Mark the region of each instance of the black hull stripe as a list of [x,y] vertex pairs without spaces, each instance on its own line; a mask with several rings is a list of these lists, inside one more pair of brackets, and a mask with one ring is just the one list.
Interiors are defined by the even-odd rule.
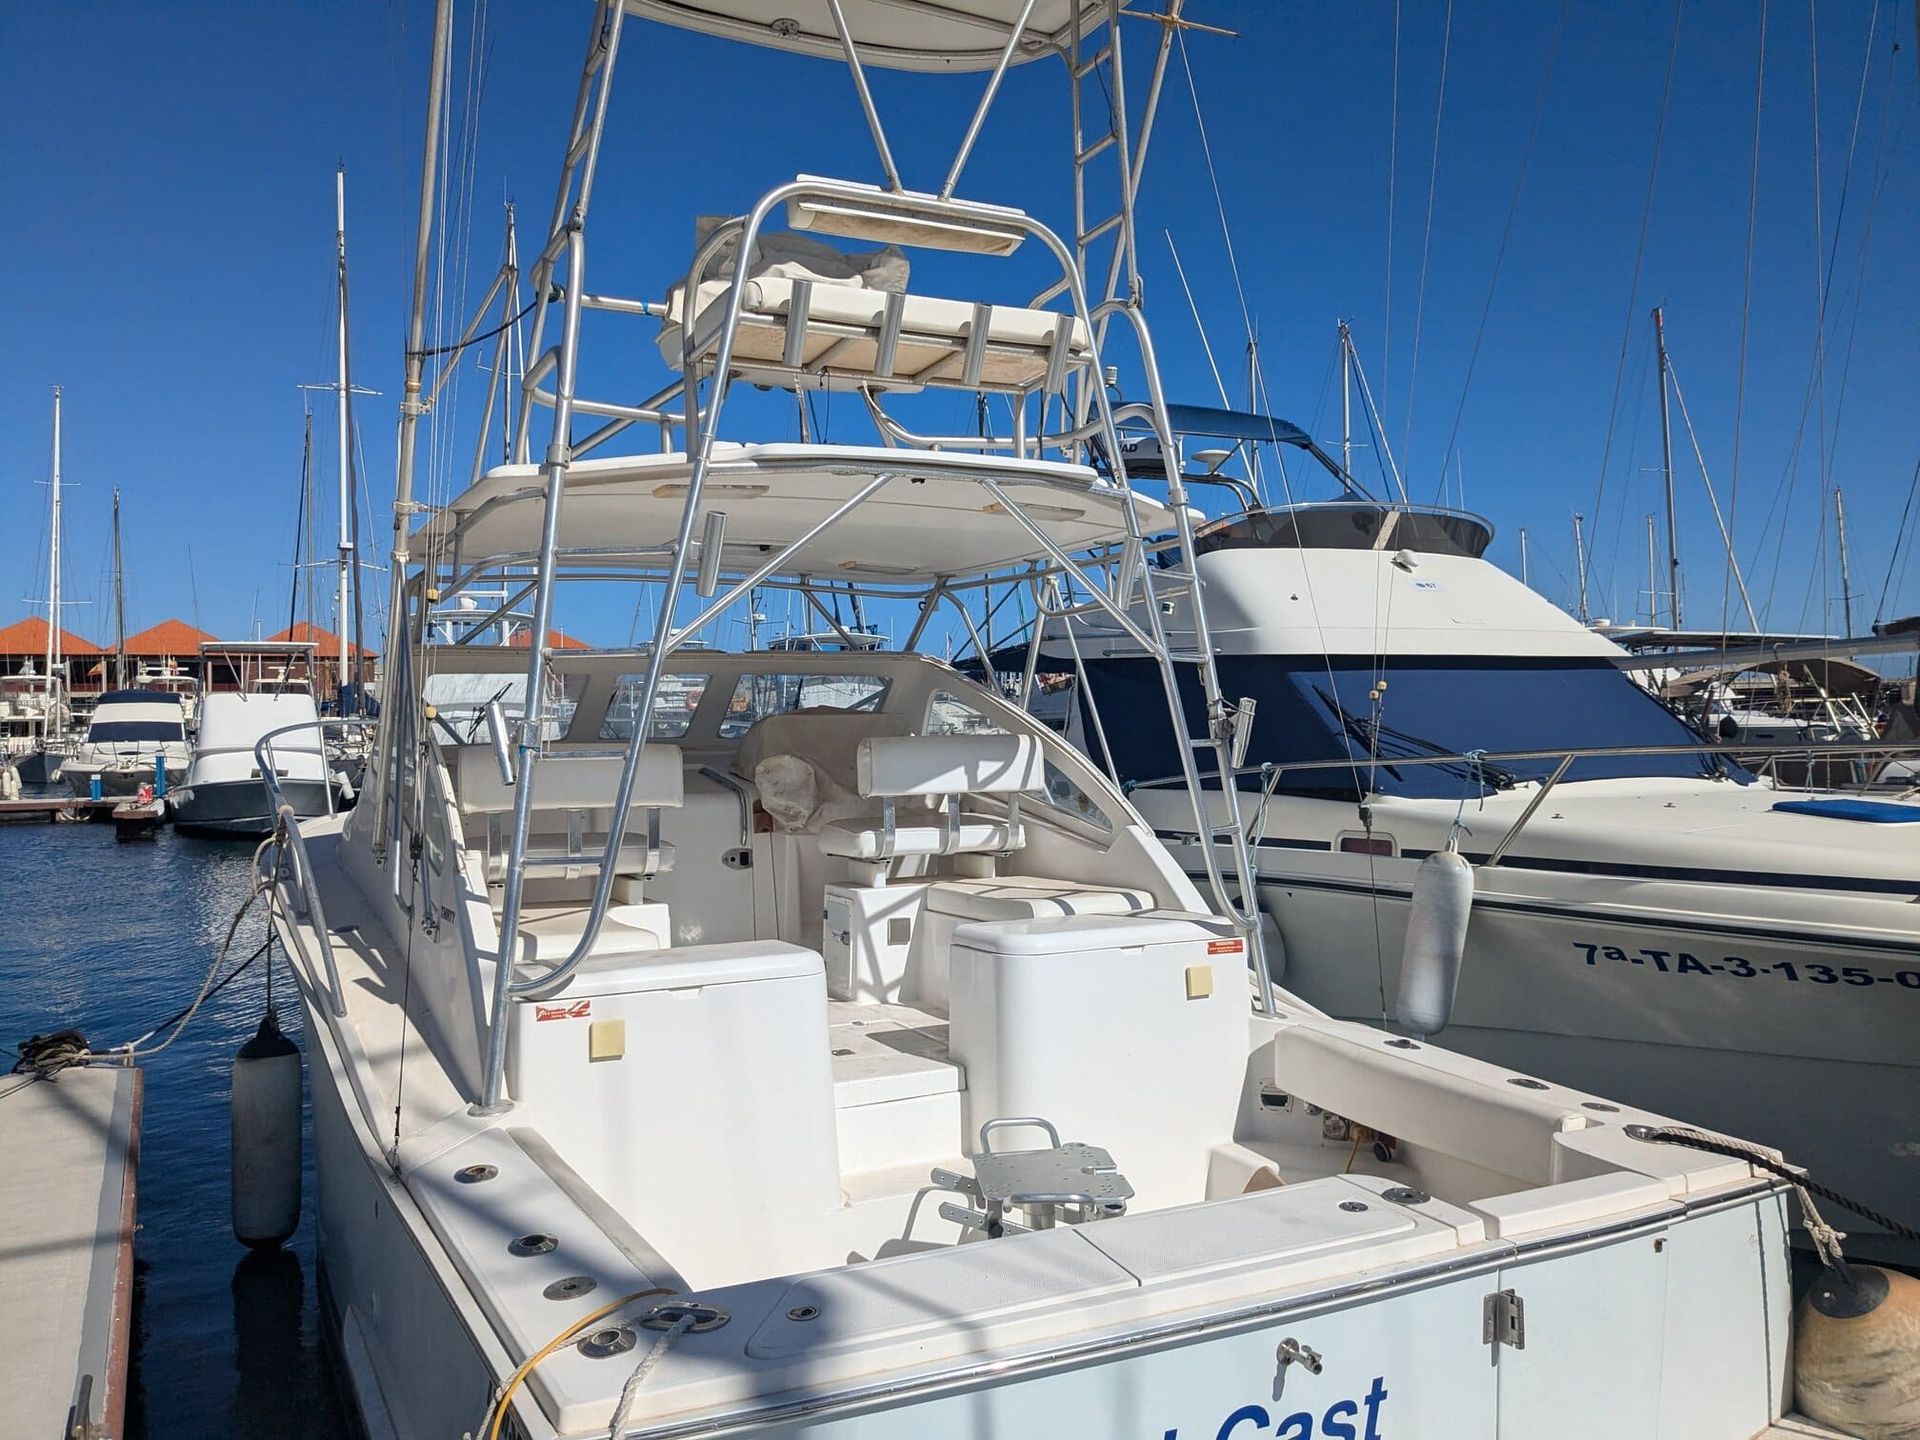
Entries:
[[[1578,923],[1621,925],[1688,933],[1721,935],[1746,940],[1869,951],[1897,958],[1920,955],[1920,945],[1905,946],[1896,941],[1788,930],[1742,927],[1716,922],[1651,917],[1475,895],[1472,907],[1538,916]],[[1261,888],[1306,889],[1410,902],[1412,890],[1383,884],[1376,886],[1331,880],[1262,876],[1258,882]],[[1186,871],[1198,883],[1209,879],[1204,872]]]
[[[1767,888],[1838,891],[1920,897],[1920,881],[1888,878],[1758,872],[1510,855],[1501,861],[1502,867],[1561,873]],[[1262,836],[1255,848],[1301,850],[1332,854],[1332,847],[1326,842]],[[1193,843],[1191,832],[1156,831],[1156,837],[1168,842]],[[1394,857],[1416,862],[1436,852],[1431,850],[1407,848]],[[1485,865],[1489,852],[1461,852],[1470,863]]]

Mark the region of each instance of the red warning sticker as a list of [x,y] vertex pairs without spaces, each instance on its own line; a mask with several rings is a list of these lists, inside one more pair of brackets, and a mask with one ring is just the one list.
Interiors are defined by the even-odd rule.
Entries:
[[555,1005],[536,1004],[536,1021],[546,1021],[590,1017],[592,1000],[581,1000],[569,1004]]
[[1207,953],[1213,955],[1240,954],[1244,949],[1244,941],[1238,939],[1209,941]]

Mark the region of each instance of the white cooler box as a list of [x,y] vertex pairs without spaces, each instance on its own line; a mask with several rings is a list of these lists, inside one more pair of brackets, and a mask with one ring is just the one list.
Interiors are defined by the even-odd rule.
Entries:
[[[1209,1148],[1232,1139],[1250,1048],[1250,1004],[1244,943],[1225,923],[1159,912],[1134,916],[1096,916],[967,924],[956,930],[951,965],[950,1054],[968,1075],[967,1144],[973,1149],[984,1120],[1039,1116],[1057,1125],[1061,1139],[1104,1147],[1136,1190],[1138,1208],[1205,1200]],[[1034,1148],[1046,1142],[1038,1130],[995,1133],[994,1148]]]

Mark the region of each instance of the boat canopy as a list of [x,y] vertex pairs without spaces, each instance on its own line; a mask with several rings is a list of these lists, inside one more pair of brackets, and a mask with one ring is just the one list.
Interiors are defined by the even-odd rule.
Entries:
[[[721,569],[737,573],[768,563],[783,547],[805,540],[776,575],[908,585],[986,575],[1050,558],[1048,550],[1021,522],[1022,516],[1069,555],[1127,539],[1126,497],[1087,466],[986,455],[852,446],[719,444],[703,489],[694,534],[703,541],[724,514]],[[561,564],[579,567],[668,558],[680,524],[693,464],[685,454],[590,458],[575,462],[569,471],[559,539]],[[442,539],[451,534],[464,561],[509,558],[538,550],[545,509],[541,466],[511,465],[498,467],[428,525]],[[1172,527],[1168,508],[1136,494],[1133,499],[1144,532]]]
[[[1028,0],[840,0],[848,32],[863,65],[920,72],[994,70]],[[846,53],[828,0],[625,0],[628,14],[730,39],[801,54],[841,59]],[[1080,11],[1083,34],[1106,19],[1112,0],[1033,0],[1022,34],[1009,59],[1014,64],[1056,52],[1070,42],[1076,8]]]
[[[1170,403],[1165,407],[1168,423],[1175,436],[1227,440],[1241,443],[1287,445],[1306,451],[1346,485],[1352,485],[1338,464],[1304,429],[1279,417],[1216,407]],[[1115,406],[1121,430],[1136,430],[1151,423],[1153,407],[1143,402],[1125,401]]]
[[1827,696],[1875,696],[1887,680],[1877,672],[1852,660],[1835,657],[1805,657],[1742,665],[1736,664],[1690,671],[1661,686],[1662,697],[1682,701],[1722,685],[1733,686],[1742,676],[1767,677],[1768,681],[1784,678],[1788,683],[1809,686]]

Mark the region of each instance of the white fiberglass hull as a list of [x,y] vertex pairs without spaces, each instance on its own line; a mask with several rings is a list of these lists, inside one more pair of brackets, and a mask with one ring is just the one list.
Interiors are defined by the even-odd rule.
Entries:
[[[632,1436],[968,1437],[1093,1434],[1127,1437],[1427,1437],[1668,1435],[1749,1440],[1780,1415],[1790,1399],[1785,1195],[1757,1182],[1675,1197],[1663,1181],[1611,1172],[1566,1190],[1576,1207],[1498,1232],[1440,1200],[1392,1201],[1387,1181],[1356,1175],[1290,1185],[1229,1201],[1101,1222],[1116,1242],[1137,1226],[1141,1246],[1123,1269],[1078,1226],[693,1291],[732,1315],[718,1331],[682,1336],[635,1408]],[[628,1217],[595,1213],[519,1174],[541,1141],[514,1121],[461,1142],[465,1110],[403,1144],[399,1169],[390,1163],[394,1037],[409,1051],[409,1094],[438,1083],[433,1042],[402,1027],[353,947],[340,945],[349,1015],[332,1014],[313,926],[283,913],[276,922],[300,982],[308,1029],[323,1306],[367,1431],[413,1440],[478,1434],[500,1382],[525,1355],[579,1314],[581,1303],[539,1298],[551,1279],[596,1270],[608,1300],[646,1284],[640,1261],[598,1258]],[[516,1404],[517,1433],[535,1439],[604,1433],[614,1394],[657,1335],[643,1330],[634,1350],[592,1361],[565,1347],[551,1364],[578,1394],[584,1366],[606,1366],[596,1401],[553,1416],[538,1403]],[[328,840],[310,841],[332,924],[399,962]],[[1483,1328],[1488,1298],[1510,1290],[1525,1297],[1526,1348],[1490,1350]],[[922,1273],[958,1263],[976,1276],[964,1309]],[[515,1237],[547,1230],[558,1240],[552,1254],[512,1254]],[[416,983],[425,984],[438,940],[415,936]],[[498,1182],[461,1183],[480,1154],[500,1162]],[[1247,1261],[1226,1268],[1206,1257],[1259,1239]],[[1231,1217],[1251,1206],[1278,1207],[1251,1231]],[[795,1321],[795,1287],[818,1296],[817,1314]],[[1292,1254],[1335,1213],[1343,1232]],[[505,1264],[520,1308],[502,1311],[498,1271]],[[1290,1341],[1321,1368],[1276,1363]],[[781,1206],[781,1176],[771,1172],[760,1204]],[[337,833],[338,821],[318,821],[307,834]]]
[[[744,1403],[732,1417],[649,1422],[644,1395],[635,1413],[632,1436],[744,1435],[869,1440],[907,1434],[932,1440],[1082,1434],[1169,1440],[1264,1436],[1364,1440],[1407,1434],[1437,1440],[1554,1434],[1558,1440],[1658,1434],[1743,1440],[1762,1431],[1788,1404],[1784,1198],[1775,1192],[1729,1200],[1676,1217],[1670,1212],[1584,1240],[1371,1276],[1362,1283],[1187,1315],[1082,1345],[856,1389],[836,1402]],[[449,1440],[476,1431],[512,1362],[431,1221],[385,1163],[381,1143],[358,1115],[325,1018],[307,993],[323,1312],[366,1430],[407,1440]],[[1533,1317],[1525,1349],[1494,1354],[1481,1339],[1487,1296],[1518,1286]],[[747,1336],[772,1319],[740,1308],[727,1328],[746,1328],[724,1347],[732,1363],[755,1367]],[[521,1406],[507,1432],[537,1439],[605,1431],[545,1428],[541,1412]],[[1763,1311],[1773,1316],[1768,1346],[1726,1343]],[[1064,1230],[989,1243],[1053,1251],[1074,1238]],[[1607,1365],[1595,1366],[1588,1324],[1595,1313],[1608,1315]],[[1320,1373],[1275,1361],[1289,1341],[1313,1352]],[[657,1336],[643,1331],[640,1350],[604,1360],[617,1383]],[[733,1308],[762,1285],[711,1292]],[[821,1356],[841,1348],[823,1326]],[[1038,1274],[1056,1257],[1035,1253]],[[1574,1322],[1542,1326],[1543,1313]]]
[[[1913,902],[1892,896],[1784,894],[1733,874],[1705,882],[1478,864],[1466,952],[1451,1022],[1437,1041],[1454,1050],[1767,1144],[1830,1185],[1899,1220],[1912,1224],[1920,1189],[1920,919]],[[1379,1025],[1393,1021],[1416,859],[1333,852],[1301,843],[1260,847],[1261,903],[1284,939],[1286,987],[1331,1015]],[[1864,1256],[1920,1263],[1920,1248],[1849,1215],[1850,1249]],[[1309,828],[1284,824],[1281,817],[1318,804],[1351,818],[1352,806],[1273,800],[1268,835]],[[1174,847],[1192,873],[1202,869],[1191,844]]]
[[90,792],[93,780],[99,777],[103,796],[132,796],[141,785],[155,781],[155,755],[164,755],[166,783],[170,790],[185,781],[191,761],[190,750],[184,744],[169,743],[156,747],[148,747],[137,752],[124,748],[83,745],[59,765],[58,780],[79,797],[86,797]]

